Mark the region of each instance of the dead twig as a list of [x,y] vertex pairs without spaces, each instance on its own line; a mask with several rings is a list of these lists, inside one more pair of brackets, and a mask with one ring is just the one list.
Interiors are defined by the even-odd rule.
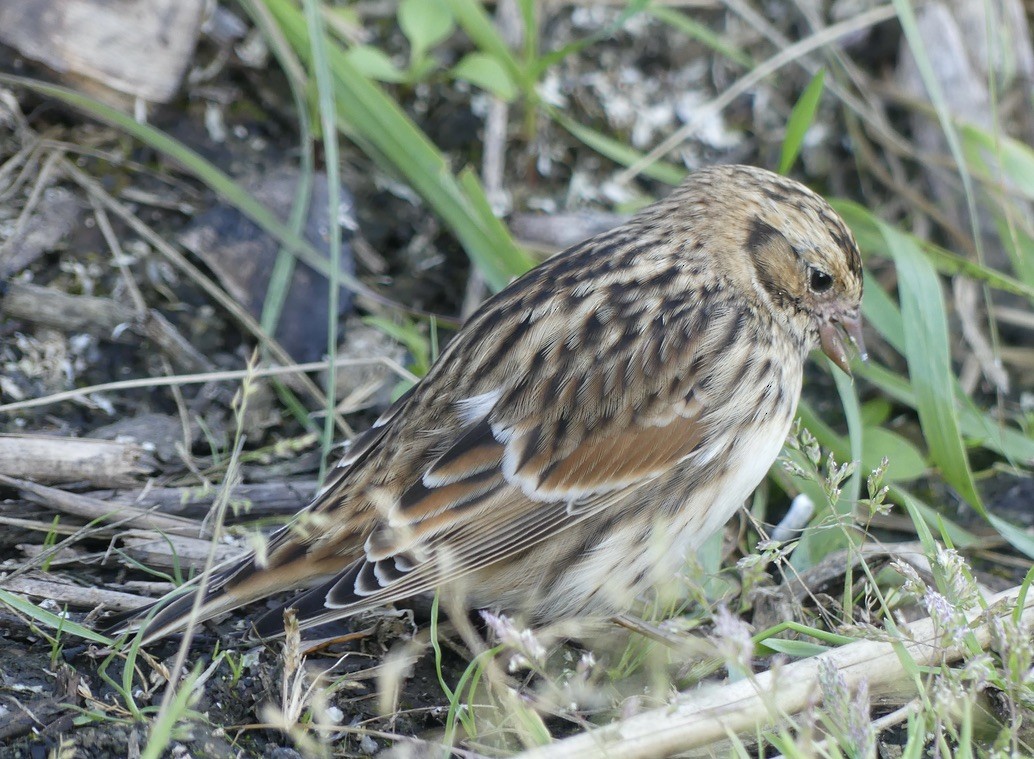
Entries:
[[107,503],[85,496],[68,492],[0,474],[0,483],[17,489],[28,499],[58,511],[88,520],[117,521],[126,526],[141,529],[152,529],[175,535],[197,536],[201,528],[196,521],[174,516],[153,513],[124,504]]
[[37,323],[71,333],[82,331],[97,333],[108,340],[124,340],[127,335],[143,336],[155,344],[180,370],[193,372],[212,370],[212,364],[201,354],[159,313],[149,308],[138,314],[134,309],[110,299],[95,296],[71,295],[56,289],[22,282],[10,282],[8,291],[0,303],[0,311],[12,318]]

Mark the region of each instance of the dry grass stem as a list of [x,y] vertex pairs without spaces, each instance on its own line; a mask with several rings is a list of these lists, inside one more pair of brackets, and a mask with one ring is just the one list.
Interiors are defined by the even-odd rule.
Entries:
[[[639,160],[617,175],[614,180],[616,184],[627,183],[649,165],[661,159],[690,137],[699,126],[703,119],[714,113],[719,113],[738,98],[784,66],[842,37],[870,27],[894,17],[897,13],[891,5],[878,7],[827,28],[791,45],[757,66],[724,90],[722,94],[695,110],[695,117],[671,134]],[[850,106],[853,98],[848,98],[847,93],[839,92],[845,103]]]
[[[210,382],[239,380],[248,377],[258,378],[296,374],[325,370],[329,364],[325,361],[261,368],[207,372],[196,374],[144,378],[106,383],[76,389],[0,406],[0,413],[12,413],[30,408],[49,405],[68,400],[82,399],[94,393],[114,392],[128,389],[201,384]],[[386,357],[376,357],[369,359],[339,359],[334,362],[337,367],[349,366],[384,365],[403,379],[416,380],[412,374],[396,362]]]

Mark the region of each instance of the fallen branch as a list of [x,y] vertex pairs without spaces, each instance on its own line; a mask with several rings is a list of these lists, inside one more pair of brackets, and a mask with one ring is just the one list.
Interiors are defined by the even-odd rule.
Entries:
[[121,503],[108,503],[92,498],[0,474],[0,485],[16,488],[25,498],[54,510],[90,521],[116,522],[124,528],[151,529],[174,535],[193,537],[204,533],[204,528],[196,521],[173,515],[163,515]]
[[[946,645],[930,617],[898,628],[898,634],[888,633],[888,642],[862,640],[814,657],[723,686],[690,693],[677,702],[520,754],[520,759],[562,759],[612,757],[639,759],[667,756],[725,740],[729,735],[746,733],[772,726],[815,703],[821,668],[832,664],[852,692],[864,680],[874,695],[909,682],[902,659],[920,666],[935,666],[956,661],[963,656],[966,640],[954,639]],[[1020,595],[1019,586],[990,598],[988,616],[1002,619],[1011,614]],[[982,649],[988,646],[993,632],[987,618],[972,627],[972,636]],[[1034,593],[1024,598],[1021,625],[1034,626]],[[972,623],[984,614],[977,610],[968,616]]]
[[141,445],[104,440],[36,435],[19,435],[0,435],[0,472],[13,480],[4,482],[14,487],[21,487],[13,479],[47,483],[86,482],[96,487],[125,487],[139,484],[140,479],[154,472],[156,464],[150,453]]
[[62,605],[68,605],[80,608],[94,608],[99,606],[118,611],[130,611],[146,605],[152,600],[135,595],[101,588],[86,587],[61,580],[46,579],[39,577],[21,577],[0,580],[0,586],[7,591],[37,598],[48,599]]

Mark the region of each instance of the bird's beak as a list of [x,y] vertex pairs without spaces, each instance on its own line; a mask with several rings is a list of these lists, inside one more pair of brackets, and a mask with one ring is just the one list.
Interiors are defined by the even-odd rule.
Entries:
[[867,360],[867,353],[863,339],[861,318],[858,312],[850,315],[839,315],[832,317],[823,323],[819,329],[821,350],[846,374],[851,375],[847,353],[843,336],[844,332],[855,345],[860,357],[863,361]]

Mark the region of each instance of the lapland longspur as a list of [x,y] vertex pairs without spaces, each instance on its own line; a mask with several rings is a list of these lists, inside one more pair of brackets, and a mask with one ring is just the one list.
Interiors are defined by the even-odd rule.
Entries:
[[[749,166],[724,166],[695,172],[681,187],[628,222],[552,257],[485,302],[456,335],[424,378],[354,442],[311,505],[269,540],[267,550],[218,569],[208,580],[198,616],[207,618],[283,591],[299,591],[283,607],[296,607],[303,628],[432,591],[462,594],[466,607],[515,611],[531,622],[550,622],[578,615],[605,616],[626,610],[640,591],[674,573],[688,552],[721,527],[757,486],[777,457],[796,412],[806,357],[816,346],[847,371],[847,337],[864,354],[859,313],[863,276],[858,248],[845,224],[823,199],[795,181]],[[187,592],[121,628],[144,625],[148,641],[183,629],[195,599]],[[275,635],[282,616],[276,609],[258,629]]]

